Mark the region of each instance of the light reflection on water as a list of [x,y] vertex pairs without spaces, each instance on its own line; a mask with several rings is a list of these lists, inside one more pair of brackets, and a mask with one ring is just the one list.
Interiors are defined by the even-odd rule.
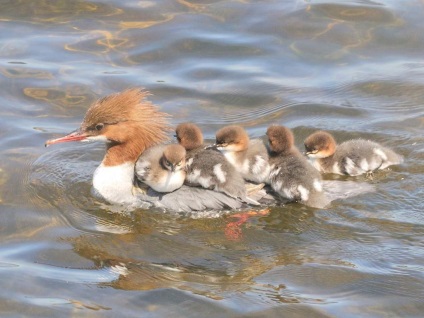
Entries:
[[[422,57],[424,35],[418,27],[423,19],[423,4],[419,1],[340,1],[336,3],[317,1],[67,1],[34,0],[0,3],[0,76],[3,80],[0,89],[0,239],[0,274],[3,288],[0,294],[0,314],[18,313],[24,316],[69,316],[76,310],[78,316],[140,316],[141,312],[151,317],[248,316],[319,316],[368,317],[392,315],[404,317],[421,315],[423,308],[423,183],[424,71]],[[173,116],[173,123],[193,121],[200,125],[209,140],[222,125],[242,123],[253,137],[263,137],[266,127],[275,122],[293,128],[299,148],[305,136],[318,129],[330,130],[339,141],[359,137],[368,138],[394,148],[406,158],[404,164],[376,174],[373,179],[329,176],[325,178],[368,182],[376,186],[376,192],[334,202],[329,209],[315,210],[295,204],[271,208],[270,214],[251,218],[234,230],[234,218],[227,214],[196,218],[153,210],[119,211],[91,196],[91,174],[102,158],[103,148],[97,144],[71,145],[43,148],[44,140],[76,129],[90,103],[101,96],[135,86],[143,86],[153,93],[151,100]]]

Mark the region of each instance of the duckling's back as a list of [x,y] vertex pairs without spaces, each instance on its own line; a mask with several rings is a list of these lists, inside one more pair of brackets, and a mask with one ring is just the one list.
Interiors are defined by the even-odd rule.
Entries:
[[334,155],[334,164],[337,164],[336,168],[340,169],[340,173],[355,176],[374,171],[380,169],[384,169],[392,165],[403,163],[403,157],[399,155],[392,150],[377,143],[372,141],[361,139],[354,139],[342,143],[338,146]]
[[300,202],[311,207],[322,208],[330,203],[323,191],[321,177],[318,171],[313,167],[309,163],[297,150],[291,150],[290,153],[271,156],[269,162],[271,167],[271,171],[269,177],[269,182],[274,191],[283,197]]

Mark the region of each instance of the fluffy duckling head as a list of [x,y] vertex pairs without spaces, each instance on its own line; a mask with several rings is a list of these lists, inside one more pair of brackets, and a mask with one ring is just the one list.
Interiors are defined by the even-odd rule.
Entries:
[[334,138],[331,134],[324,131],[317,131],[306,138],[304,142],[305,150],[307,156],[311,158],[325,158],[333,155],[336,149],[336,142]]
[[233,125],[224,127],[217,131],[216,136],[216,146],[218,150],[223,151],[236,151],[236,152],[245,150],[248,147],[249,139],[248,135],[244,128],[240,126]]
[[202,132],[200,128],[196,125],[192,123],[182,123],[177,126],[176,131],[176,136],[178,143],[188,151],[198,148],[202,146],[204,141]]
[[294,137],[292,132],[288,127],[274,125],[269,127],[266,134],[268,138],[270,150],[275,153],[279,154],[280,153],[285,153],[291,150],[294,145]]
[[161,159],[161,163],[164,168],[173,172],[178,171],[179,171],[185,168],[185,163],[186,151],[184,147],[178,144],[172,144],[167,146],[164,150],[163,155]]

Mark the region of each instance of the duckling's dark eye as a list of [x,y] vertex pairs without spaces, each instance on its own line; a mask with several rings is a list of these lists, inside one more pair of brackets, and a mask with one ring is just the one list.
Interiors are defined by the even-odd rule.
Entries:
[[95,129],[95,130],[99,131],[103,129],[104,128],[104,124],[102,123],[98,123],[100,124],[96,124]]

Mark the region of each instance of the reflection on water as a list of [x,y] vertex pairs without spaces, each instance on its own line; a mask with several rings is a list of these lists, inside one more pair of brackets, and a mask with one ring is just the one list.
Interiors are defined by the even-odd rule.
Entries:
[[[423,3],[419,1],[273,1],[57,1],[33,0],[0,3],[0,76],[3,80],[0,91],[0,236],[1,316],[112,316],[139,317],[141,312],[150,317],[240,317],[329,317],[422,316],[424,236],[423,201],[424,64],[422,58],[424,35],[418,27],[423,19]],[[173,123],[196,121],[210,140],[218,128],[231,123],[242,123],[252,137],[263,137],[268,125],[279,122],[293,129],[299,148],[308,134],[318,129],[330,130],[339,142],[356,137],[369,138],[395,149],[406,158],[405,163],[374,174],[374,178],[326,176],[329,180],[366,182],[376,187],[376,192],[333,202],[329,209],[317,210],[294,204],[271,207],[270,212],[239,219],[227,212],[197,217],[154,210],[126,211],[97,200],[91,193],[91,175],[104,154],[100,144],[66,144],[45,149],[44,140],[76,129],[90,103],[96,98],[131,87],[144,87],[153,93],[151,100],[173,116]]]

